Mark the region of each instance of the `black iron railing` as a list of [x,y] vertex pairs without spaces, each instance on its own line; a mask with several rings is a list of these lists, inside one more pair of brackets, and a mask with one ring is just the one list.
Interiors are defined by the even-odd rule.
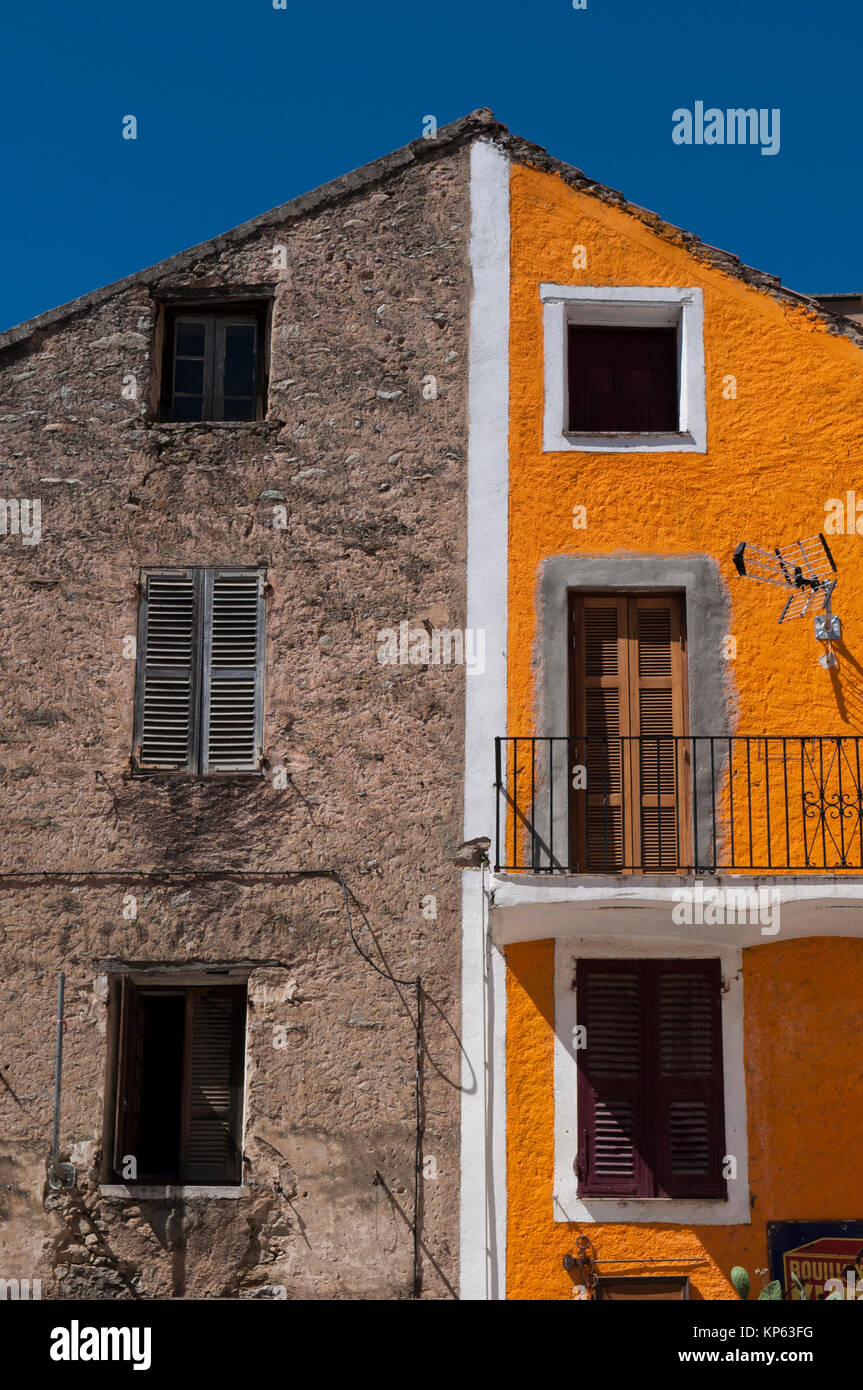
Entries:
[[861,738],[850,736],[590,736],[584,737],[508,737],[495,739],[497,803],[496,870],[506,872],[565,873],[711,872],[730,870],[775,873],[863,869],[863,781],[861,777]]

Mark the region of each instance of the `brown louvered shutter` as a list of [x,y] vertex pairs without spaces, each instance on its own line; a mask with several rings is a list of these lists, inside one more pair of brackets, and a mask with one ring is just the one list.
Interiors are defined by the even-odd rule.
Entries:
[[123,1160],[127,1157],[137,1158],[139,1152],[140,1118],[142,1089],[144,1016],[139,1001],[138,992],[131,980],[124,975],[120,988],[119,1048],[117,1072],[117,1097],[113,1154],[115,1176],[123,1181]]
[[687,748],[681,738],[686,732],[685,641],[682,601],[678,595],[572,595],[570,600],[570,726],[573,760],[586,766],[587,789],[574,791],[572,863],[576,868],[604,872],[674,869],[689,863]]
[[183,1180],[192,1183],[237,1183],[241,1177],[240,1133],[244,1059],[245,990],[241,987],[221,987],[210,989],[190,989],[187,998],[185,1083],[182,1167]]
[[217,570],[206,573],[205,601],[206,623],[204,650],[203,723],[202,770],[206,772],[223,771],[257,771],[260,767],[262,755],[264,632],[264,575],[256,571]]
[[144,590],[139,612],[136,706],[135,765],[142,769],[183,771],[197,769],[197,710],[200,675],[200,619],[201,571],[192,570],[147,572]]
[[581,960],[576,966],[577,1020],[586,1027],[586,1047],[578,1050],[578,1153],[579,1191],[586,1196],[650,1196],[651,1176],[644,1159],[644,994],[642,984],[643,963],[636,962]]
[[721,981],[719,960],[655,962],[656,1049],[653,1078],[655,1115],[657,1196],[725,1197],[726,1185],[721,1172],[725,1145],[721,1032]]
[[626,809],[632,796],[627,785],[629,772],[619,736],[629,728],[629,692],[627,654],[627,599],[573,596],[570,612],[574,667],[578,675],[573,704],[573,762],[585,766],[587,775],[586,793],[576,798],[574,862],[576,866],[612,872],[632,863],[630,837],[626,835]]
[[682,605],[676,596],[640,596],[629,599],[631,732],[639,737],[637,767],[633,769],[633,781],[637,782],[640,815],[634,817],[635,863],[649,871],[675,868],[688,863],[686,840],[683,790],[687,757],[679,736],[685,733],[684,712]]

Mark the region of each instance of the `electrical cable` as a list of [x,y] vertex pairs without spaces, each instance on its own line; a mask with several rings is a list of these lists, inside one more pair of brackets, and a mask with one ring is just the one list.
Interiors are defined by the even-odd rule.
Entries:
[[38,870],[0,871],[0,883],[16,880],[110,879],[125,882],[138,879],[167,881],[189,879],[203,881],[258,879],[268,880],[307,877],[328,877],[338,882],[343,892],[349,936],[356,951],[378,974],[398,988],[413,989],[416,1017],[412,1020],[415,1036],[414,1118],[415,1124],[413,1214],[411,1226],[413,1243],[412,1298],[419,1298],[421,1291],[421,1245],[419,1233],[420,1188],[422,1161],[422,1097],[421,1093],[423,1044],[422,1023],[422,981],[419,975],[410,979],[399,978],[388,969],[382,968],[361,946],[354,930],[350,904],[350,892],[341,871],[334,868],[319,869],[251,870],[236,869],[218,870]]

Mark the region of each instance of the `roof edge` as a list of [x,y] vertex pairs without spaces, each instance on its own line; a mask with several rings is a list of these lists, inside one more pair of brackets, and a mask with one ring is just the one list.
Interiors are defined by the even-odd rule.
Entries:
[[242,240],[264,227],[308,215],[372,186],[395,172],[430,159],[439,153],[457,148],[479,134],[503,135],[507,128],[496,121],[488,108],[480,108],[453,122],[439,128],[434,136],[422,136],[388,154],[302,194],[235,227],[131,274],[11,327],[0,334],[0,351],[19,344],[41,329],[51,327],[136,285],[146,285],[178,270],[201,257],[218,252]]
[[506,127],[498,127],[497,142],[516,161],[559,176],[569,186],[614,206],[638,220],[656,235],[681,245],[692,254],[753,287],[767,292],[778,300],[806,310],[822,320],[831,332],[847,337],[863,347],[863,326],[824,307],[816,296],[796,291],[782,285],[780,278],[768,272],[759,270],[741,261],[739,256],[712,246],[702,240],[695,234],[668,222],[658,214],[629,201],[623,193],[593,180],[581,170],[549,154],[547,150],[509,132]]
[[438,130],[434,137],[423,136],[398,149],[261,214],[217,236],[12,327],[0,334],[0,351],[18,345],[43,328],[50,328],[136,285],[147,285],[181,269],[203,256],[219,252],[267,226],[303,217],[369,188],[396,172],[454,149],[480,136],[494,140],[513,160],[559,176],[568,186],[611,204],[640,222],[656,235],[680,245],[696,257],[789,305],[803,309],[822,320],[830,331],[863,346],[863,325],[825,308],[822,296],[801,293],[782,285],[779,277],[743,263],[737,255],[711,246],[696,235],[664,220],[660,215],[628,200],[623,193],[593,180],[581,170],[549,154],[545,148],[510,133],[488,108],[480,108]]

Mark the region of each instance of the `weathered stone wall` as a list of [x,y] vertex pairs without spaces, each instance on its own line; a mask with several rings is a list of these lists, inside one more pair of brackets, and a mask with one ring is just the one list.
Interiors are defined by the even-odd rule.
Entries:
[[[456,147],[341,197],[142,278],[0,352],[0,488],[5,498],[41,499],[41,543],[0,536],[3,582],[2,871],[85,870],[80,879],[0,880],[0,1277],[41,1278],[43,1298],[262,1296],[281,1284],[289,1297],[405,1297],[411,1290],[412,1235],[382,1186],[372,1183],[377,1168],[409,1220],[414,1164],[414,1043],[411,990],[395,987],[362,960],[350,942],[340,886],[327,877],[266,881],[123,880],[136,870],[340,868],[355,894],[354,921],[365,948],[404,980],[421,973],[425,989],[423,1085],[424,1153],[436,1159],[437,1177],[422,1182],[423,1294],[444,1298],[457,1279],[459,872],[452,859],[461,831],[464,669],[377,663],[376,633],[402,621],[463,628],[469,210],[467,149]],[[247,1195],[236,1199],[120,1200],[102,1194],[111,979],[125,966],[250,963],[245,1140]],[[220,564],[268,566],[265,750],[289,775],[284,791],[267,779],[132,778],[130,770],[135,662],[122,654],[136,628],[138,567]],[[231,427],[160,425],[153,418],[155,295],[169,287],[275,284],[267,420]],[[60,967],[68,975],[61,1149],[79,1168],[74,1192],[48,1195],[56,981]],[[274,245],[286,245],[288,270],[274,269]],[[124,895],[137,896],[137,919],[123,918]],[[423,398],[425,375],[437,377],[438,399]],[[274,1047],[274,1025],[287,1025],[287,1047]],[[286,530],[274,526],[275,506],[287,508]],[[429,894],[436,898],[436,921],[420,909]],[[134,376],[138,400],[120,395]]]

